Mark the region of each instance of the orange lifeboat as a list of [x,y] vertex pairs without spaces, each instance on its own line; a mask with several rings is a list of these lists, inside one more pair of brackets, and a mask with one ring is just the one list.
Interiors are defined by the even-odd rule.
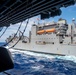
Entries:
[[45,30],[46,33],[51,32],[55,32],[55,28],[53,28]]
[[37,34],[42,34],[46,31],[44,30],[39,30],[41,31],[37,31]]

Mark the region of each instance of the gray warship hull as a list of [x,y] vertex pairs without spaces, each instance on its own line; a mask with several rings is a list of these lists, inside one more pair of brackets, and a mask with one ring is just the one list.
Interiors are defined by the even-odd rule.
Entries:
[[[20,40],[13,48],[17,49],[21,49],[31,51],[45,53],[53,54],[64,55],[72,55],[76,56],[76,28],[74,24],[74,23],[70,25],[67,24],[66,20],[62,19],[60,19],[57,23],[55,22],[50,23],[41,25],[35,25],[35,23],[32,27],[30,32],[29,33],[29,37],[23,36],[22,37]],[[13,41],[12,39],[12,42],[9,43],[9,47],[13,46],[18,40],[20,36],[19,37],[15,37]],[[9,42],[10,37],[9,39],[8,37],[7,42]]]
[[[23,43],[21,42],[23,41],[19,41],[18,44],[13,47],[15,49],[21,50],[32,51],[37,52],[50,54],[61,55],[71,55],[76,56],[76,45],[60,44],[55,44],[53,45],[49,44],[41,45],[37,45],[30,43],[27,44]],[[11,47],[14,43],[13,44],[11,43],[10,42],[9,47]]]

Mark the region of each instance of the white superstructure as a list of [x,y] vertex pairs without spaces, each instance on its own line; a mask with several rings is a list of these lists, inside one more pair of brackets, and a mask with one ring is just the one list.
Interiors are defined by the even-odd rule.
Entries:
[[[59,21],[57,23],[55,22],[48,23],[40,25],[35,25],[35,23],[32,27],[30,32],[29,33],[29,37],[23,36],[22,37],[20,41],[19,40],[18,44],[15,45],[14,48],[19,49],[27,50],[31,51],[40,52],[54,54],[68,55],[72,55],[76,56],[76,31],[75,24],[73,23],[70,25],[68,25],[66,20],[64,19],[59,19]],[[19,37],[18,37],[14,39],[13,42],[12,41],[9,45],[9,47],[15,44],[17,41]],[[10,40],[7,40],[7,41],[8,42]],[[11,38],[7,38],[9,39]]]

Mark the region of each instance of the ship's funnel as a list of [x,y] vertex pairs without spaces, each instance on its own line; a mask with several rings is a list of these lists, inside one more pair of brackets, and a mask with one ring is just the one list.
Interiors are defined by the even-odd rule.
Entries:
[[6,48],[2,47],[0,47],[0,72],[11,69],[15,66],[14,65],[12,59],[11,54]]

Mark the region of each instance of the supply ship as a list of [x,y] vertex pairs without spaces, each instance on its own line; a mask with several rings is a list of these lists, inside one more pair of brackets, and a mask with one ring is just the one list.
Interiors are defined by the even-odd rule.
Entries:
[[[25,36],[22,36],[20,40],[14,47],[14,49],[18,49],[23,50],[31,51],[43,53],[53,54],[62,55],[72,55],[76,56],[76,27],[74,22],[74,18],[72,21],[72,24],[67,24],[67,21],[65,19],[61,19],[61,18],[57,21],[59,22],[54,22],[54,21],[49,23],[41,24],[35,25],[37,24],[33,24],[31,28],[31,31],[29,31],[29,37]],[[14,38],[11,42],[10,42],[8,46],[10,47],[14,45],[19,39],[20,35],[15,37]],[[6,41],[7,42],[9,42],[12,38],[14,36],[11,36],[7,38]]]

